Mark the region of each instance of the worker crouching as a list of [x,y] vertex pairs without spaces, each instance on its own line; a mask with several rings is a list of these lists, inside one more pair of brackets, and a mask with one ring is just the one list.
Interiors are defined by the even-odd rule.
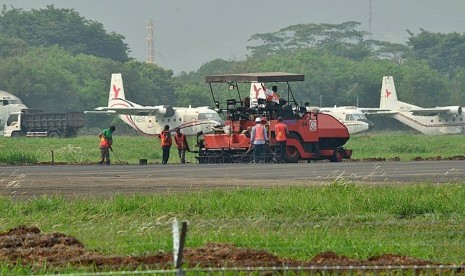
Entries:
[[101,166],[105,163],[107,164],[105,165],[110,165],[111,162],[110,157],[110,149],[112,152],[112,143],[113,145],[112,133],[116,130],[115,126],[110,126],[112,127],[103,130],[99,135],[100,141],[99,145],[101,154],[101,159],[99,163]]

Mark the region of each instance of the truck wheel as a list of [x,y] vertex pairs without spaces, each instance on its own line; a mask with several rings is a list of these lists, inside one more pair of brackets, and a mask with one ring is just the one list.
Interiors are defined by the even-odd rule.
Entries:
[[342,162],[344,157],[344,153],[342,149],[340,148],[336,148],[333,153],[332,157],[330,159],[331,162]]
[[51,138],[59,138],[60,136],[57,132],[53,131],[51,132],[47,135]]
[[11,135],[12,138],[17,138],[21,136],[21,133],[16,131],[14,132],[12,132]]
[[285,158],[287,163],[297,163],[300,159],[300,155],[297,149],[297,148],[291,146],[287,146],[286,149]]

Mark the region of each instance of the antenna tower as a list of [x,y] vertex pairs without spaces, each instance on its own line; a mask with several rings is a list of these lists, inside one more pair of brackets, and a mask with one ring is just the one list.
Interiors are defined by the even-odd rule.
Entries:
[[368,25],[369,31],[368,29],[369,35],[369,39],[372,40],[372,0],[369,0],[369,14],[368,23],[369,27]]
[[154,21],[150,20],[147,26],[147,38],[146,36],[147,42],[147,62],[153,64],[155,63],[154,54],[154,27],[153,22]]

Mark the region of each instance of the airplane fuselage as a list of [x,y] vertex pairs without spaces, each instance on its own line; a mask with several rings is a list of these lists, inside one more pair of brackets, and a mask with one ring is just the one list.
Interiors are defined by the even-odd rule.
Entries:
[[384,76],[380,93],[380,108],[381,112],[379,114],[391,117],[408,126],[424,134],[429,135],[460,134],[465,133],[465,113],[462,112],[463,107],[457,106],[420,107],[412,104],[403,102],[398,100],[393,78],[392,76]]
[[368,130],[369,128],[369,124],[361,121],[346,121],[342,123],[347,127],[349,134],[354,134],[364,132]]
[[180,128],[185,135],[195,135],[199,132],[207,133],[212,131],[213,127],[221,124],[221,120],[217,113],[213,110],[204,108],[192,108],[174,107],[174,112],[172,116],[166,116],[162,114],[152,115],[127,115],[123,114],[119,116],[124,122],[128,124],[136,130],[141,133],[149,135],[158,135],[163,129],[167,124],[172,132],[177,128]]
[[368,130],[372,124],[366,117],[362,112],[355,107],[349,106],[340,106],[342,107],[323,108],[319,109],[321,112],[329,114],[334,117],[347,127],[349,134],[352,134],[364,132]]
[[99,113],[119,115],[120,119],[140,133],[148,135],[159,135],[168,124],[170,131],[175,131],[176,128],[180,128],[182,133],[186,135],[195,135],[201,132],[205,133],[212,132],[214,127],[222,124],[222,120],[216,111],[206,107],[173,107],[169,105],[148,106],[144,106],[130,101],[125,98],[125,94],[121,72],[112,74],[108,100],[108,105],[103,107],[98,107],[93,111],[86,111],[83,113]]
[[457,115],[446,115],[424,116],[420,116],[412,115],[412,112],[399,112],[390,116],[395,119],[408,126],[424,134],[429,135],[459,134],[465,133],[465,114]]

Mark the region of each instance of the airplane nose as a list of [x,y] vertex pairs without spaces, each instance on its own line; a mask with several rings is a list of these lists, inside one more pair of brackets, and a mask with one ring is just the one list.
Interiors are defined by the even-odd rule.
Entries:
[[358,120],[366,123],[370,126],[368,127],[373,127],[374,125],[375,124],[371,121],[367,119],[360,119]]

